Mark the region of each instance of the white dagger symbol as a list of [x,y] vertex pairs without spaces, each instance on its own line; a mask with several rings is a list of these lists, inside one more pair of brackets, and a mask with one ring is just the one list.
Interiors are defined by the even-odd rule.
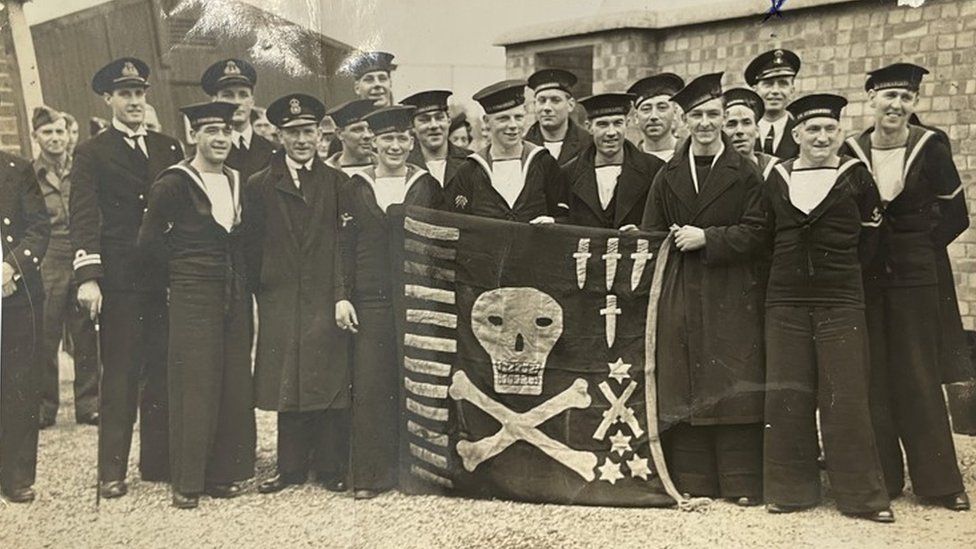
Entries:
[[590,238],[582,238],[579,240],[577,250],[573,255],[576,261],[576,272],[578,287],[583,290],[586,281],[587,261],[592,255],[589,251]]
[[619,248],[619,238],[609,238],[607,242],[607,251],[602,257],[606,264],[606,287],[608,291],[611,290],[616,274],[618,260],[622,258],[622,255],[618,252]]
[[605,317],[605,321],[606,339],[608,347],[612,347],[615,339],[616,323],[616,317],[622,313],[621,309],[617,307],[617,296],[613,295],[606,295],[606,307],[600,310],[600,314]]
[[636,291],[638,285],[642,277],[646,262],[653,258],[653,253],[649,253],[649,242],[645,239],[638,239],[636,252],[630,255],[634,262],[631,280],[631,287],[632,291]]

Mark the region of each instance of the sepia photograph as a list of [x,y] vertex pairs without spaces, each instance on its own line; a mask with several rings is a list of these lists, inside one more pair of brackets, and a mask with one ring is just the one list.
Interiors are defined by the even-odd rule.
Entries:
[[976,0],[0,0],[0,547],[18,548],[619,548],[973,548],[976,536],[976,293]]

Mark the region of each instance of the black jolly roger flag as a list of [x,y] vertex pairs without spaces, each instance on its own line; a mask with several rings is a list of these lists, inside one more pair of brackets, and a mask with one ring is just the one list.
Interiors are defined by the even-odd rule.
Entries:
[[680,498],[668,478],[657,432],[653,367],[645,358],[653,355],[656,303],[661,287],[653,283],[665,264],[667,247],[650,234],[558,225],[537,226],[412,208],[397,211],[397,266],[403,266],[397,308],[401,366],[400,488],[409,493],[427,493],[554,503],[620,506],[668,506]]

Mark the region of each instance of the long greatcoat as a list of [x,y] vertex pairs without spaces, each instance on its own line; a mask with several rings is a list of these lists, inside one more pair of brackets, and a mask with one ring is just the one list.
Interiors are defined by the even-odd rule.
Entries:
[[242,182],[248,181],[252,175],[266,168],[279,147],[267,139],[253,132],[251,139],[250,146],[247,150],[232,147],[225,162],[225,165],[238,171]]
[[674,251],[664,274],[658,328],[658,377],[660,419],[665,424],[687,422],[694,425],[755,423],[762,420],[764,400],[764,361],[762,331],[763,300],[761,274],[767,239],[763,230],[763,220],[747,216],[761,196],[761,181],[758,171],[751,161],[737,153],[723,136],[726,147],[701,185],[701,193],[695,193],[690,167],[689,140],[657,175],[649,192],[642,225],[645,230],[668,232],[670,225],[690,225],[705,229],[706,243],[705,248],[691,252]]
[[613,196],[607,210],[604,210],[600,202],[594,162],[597,148],[591,147],[563,168],[567,175],[572,192],[570,204],[569,224],[594,227],[619,228],[628,224],[639,225],[642,220],[648,192],[654,177],[665,163],[655,156],[641,152],[629,142],[625,141],[622,167]]
[[[338,246],[338,199],[340,188],[348,178],[343,173],[315,160],[310,174],[300,190],[294,185],[282,151],[274,155],[269,166],[251,177],[245,188],[245,222],[248,232],[248,268],[258,305],[259,324],[255,376],[256,405],[259,409],[287,412],[348,408],[350,402],[348,356],[348,338],[335,322]],[[301,232],[294,226],[293,213],[299,208],[304,209],[306,230]]]

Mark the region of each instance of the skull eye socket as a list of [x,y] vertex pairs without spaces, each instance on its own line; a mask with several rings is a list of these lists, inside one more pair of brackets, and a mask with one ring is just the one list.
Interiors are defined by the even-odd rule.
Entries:
[[538,317],[535,322],[538,327],[547,327],[553,325],[553,319],[546,317]]
[[503,323],[503,319],[499,316],[495,315],[491,315],[489,316],[488,317],[488,321],[494,326],[501,326]]

